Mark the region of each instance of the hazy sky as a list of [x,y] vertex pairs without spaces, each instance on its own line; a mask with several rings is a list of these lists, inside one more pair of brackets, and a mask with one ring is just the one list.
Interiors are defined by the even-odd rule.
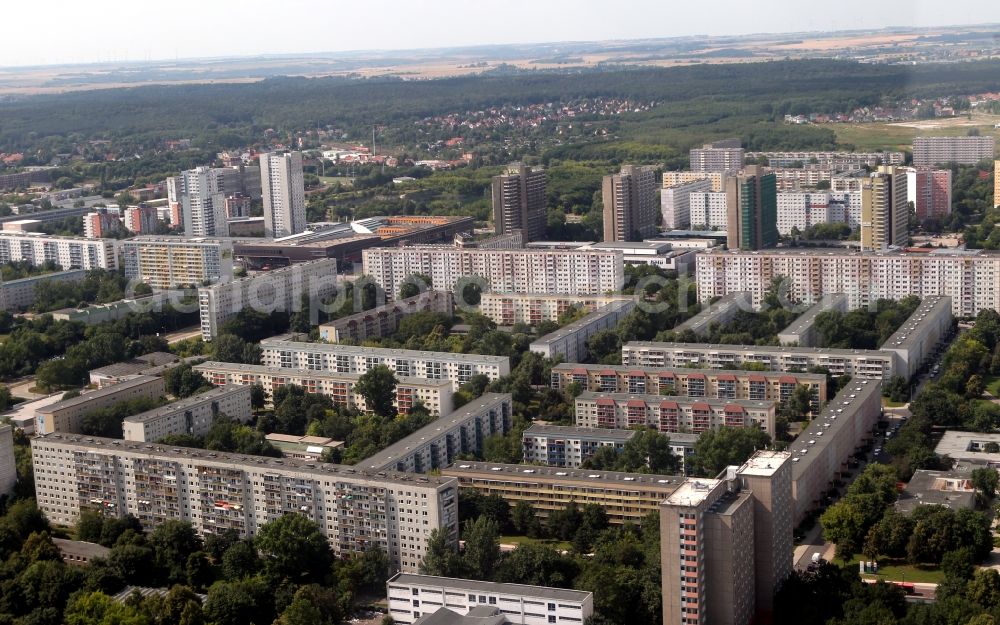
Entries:
[[996,0],[873,2],[869,0],[839,0],[819,6],[804,0],[716,0],[712,2],[669,0],[633,0],[626,2],[583,0],[350,0],[169,0],[2,0],[3,33],[0,37],[0,66],[284,53],[461,46],[465,45],[619,39],[710,34],[835,30],[895,26],[932,26],[1000,22],[1000,3]]

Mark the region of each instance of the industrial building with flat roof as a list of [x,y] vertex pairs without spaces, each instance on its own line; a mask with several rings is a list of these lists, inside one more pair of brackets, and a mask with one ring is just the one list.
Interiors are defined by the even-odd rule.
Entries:
[[185,434],[195,436],[203,436],[210,431],[216,417],[221,413],[244,424],[252,419],[251,400],[251,390],[250,386],[226,385],[203,392],[139,414],[127,417],[123,421],[124,440],[141,442],[155,442],[168,436]]
[[243,538],[252,538],[264,525],[290,513],[299,514],[315,522],[338,557],[359,554],[374,547],[386,551],[393,571],[416,572],[424,555],[431,531],[441,528],[456,545],[458,532],[457,483],[451,478],[382,472],[377,473],[340,465],[155,445],[112,439],[50,433],[31,440],[37,504],[52,524],[75,525],[83,511],[94,511],[116,519],[131,513],[147,528],[153,528],[168,520],[188,521],[203,537],[234,530]]
[[140,398],[154,399],[163,395],[165,391],[164,381],[161,377],[142,375],[70,398],[37,409],[35,416],[35,434],[42,435],[56,432],[65,433],[81,433],[84,416],[97,410],[110,407],[120,402]]
[[560,358],[565,361],[575,362],[586,359],[588,355],[587,340],[598,332],[615,328],[636,306],[635,300],[620,300],[606,304],[593,312],[561,328],[538,338],[529,345],[529,350],[550,359]]

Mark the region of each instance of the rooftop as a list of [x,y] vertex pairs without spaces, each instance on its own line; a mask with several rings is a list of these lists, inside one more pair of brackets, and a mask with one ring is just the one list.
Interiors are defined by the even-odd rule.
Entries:
[[496,364],[509,363],[508,357],[486,355],[399,349],[391,348],[382,348],[325,343],[315,343],[291,340],[289,334],[275,337],[263,339],[260,344],[263,349],[278,349],[312,351],[321,351],[329,353],[345,353],[387,357],[462,361],[483,362]]
[[750,292],[731,292],[710,304],[694,316],[673,328],[673,332],[681,332],[687,330],[700,334],[707,330],[710,324],[718,321],[717,317],[728,315],[734,308],[753,311],[751,296]]
[[58,271],[11,280],[4,281],[0,282],[3,285],[12,286],[37,282],[41,280],[65,277],[76,275],[86,274],[88,270],[82,269],[71,269],[73,270]]
[[581,427],[577,426],[568,426],[546,425],[534,423],[523,431],[525,436],[532,435],[589,438],[616,441],[627,441],[634,437],[636,430],[631,430]]
[[685,406],[695,404],[706,404],[714,408],[720,408],[729,405],[736,405],[746,409],[752,409],[769,410],[775,408],[777,401],[767,401],[736,399],[721,399],[704,397],[670,396],[651,394],[606,393],[591,391],[584,391],[576,399],[582,400],[596,401],[602,399],[610,399],[617,402],[631,400],[638,400],[645,403],[658,404],[664,402],[672,402]]
[[791,456],[790,452],[767,450],[759,450],[742,466],[738,470],[739,474],[758,476],[771,476],[779,469],[784,462],[790,460]]
[[813,326],[818,315],[829,310],[846,310],[848,303],[847,294],[827,294],[816,303],[810,307],[798,317],[786,328],[779,333],[779,336],[788,334],[801,335]]
[[[220,371],[258,375],[287,376],[307,376],[313,379],[324,379],[342,381],[357,381],[363,374],[355,373],[346,373],[324,370],[301,369],[280,367],[270,367],[262,365],[248,365],[244,364],[214,361],[207,361],[194,366],[195,371],[216,370]],[[408,376],[397,376],[398,385],[439,388],[452,386],[452,382],[447,379],[432,379]]]
[[985,451],[985,447],[991,443],[1000,444],[1000,433],[989,433],[967,432],[952,430],[947,430],[936,447],[934,452],[939,456],[946,456],[954,460],[979,462],[986,463],[992,466],[1000,466],[1000,453],[992,453]]
[[665,504],[677,506],[696,507],[705,501],[713,491],[723,481],[716,479],[687,479],[670,495],[665,499]]
[[749,256],[800,256],[804,257],[817,256],[870,257],[926,258],[930,256],[941,257],[960,257],[964,258],[975,257],[995,257],[1000,256],[1000,250],[963,249],[959,248],[938,248],[925,252],[911,252],[899,249],[892,249],[880,251],[862,251],[845,248],[774,248],[757,251],[733,250],[713,250],[705,253],[716,255]]
[[[831,400],[821,412],[799,435],[788,448],[792,455],[793,469],[793,480],[798,478],[812,463],[821,456],[821,451],[835,439],[840,430],[847,428],[855,428],[855,417],[859,409],[872,395],[881,396],[881,383],[877,381],[854,378]],[[881,409],[880,398],[877,409]]]
[[635,302],[629,299],[610,302],[600,307],[593,312],[573,322],[539,338],[532,342],[532,345],[548,344],[558,341],[587,327],[591,324],[611,314],[630,311],[635,306]]
[[940,315],[945,315],[950,321],[952,313],[951,298],[947,296],[936,295],[925,297],[914,312],[892,336],[882,345],[880,349],[909,349],[914,342],[923,338],[920,333],[921,326],[930,315],[932,320]]
[[221,397],[245,392],[249,398],[250,387],[232,384],[216,387],[201,393],[196,394],[142,413],[124,418],[123,422],[134,423],[142,423],[157,419],[170,414],[209,402],[214,401]]
[[128,361],[116,363],[92,370],[90,373],[102,376],[115,377],[140,373],[156,367],[179,361],[179,357],[173,354],[162,352],[153,352],[132,359]]
[[857,356],[862,356],[892,361],[894,355],[876,350],[820,348],[780,346],[768,346],[721,344],[665,342],[644,341],[629,341],[624,347],[681,350],[690,350],[698,352],[732,353],[742,351],[779,354],[801,354]]
[[558,588],[518,584],[481,581],[406,573],[398,573],[388,580],[387,584],[398,584],[410,586],[418,586],[456,588],[492,593],[551,599],[563,601],[582,602],[593,594],[589,592]]
[[37,412],[47,414],[60,410],[84,404],[98,398],[116,394],[129,389],[147,384],[158,379],[154,376],[140,375],[106,387],[84,393],[76,397],[60,401],[38,409]]
[[905,513],[910,513],[921,505],[940,505],[956,510],[974,507],[976,498],[975,491],[971,483],[971,472],[977,466],[967,463],[958,465],[955,469],[948,471],[916,470],[896,503],[896,508]]
[[568,370],[572,372],[579,369],[589,372],[596,371],[610,371],[616,373],[641,372],[645,374],[660,375],[664,373],[682,374],[684,375],[699,374],[707,376],[730,375],[746,377],[753,376],[760,376],[768,379],[794,376],[800,383],[811,380],[819,383],[825,381],[826,376],[822,374],[804,373],[794,373],[775,371],[753,371],[738,369],[710,369],[679,367],[648,367],[578,363],[560,363],[552,367],[552,371],[564,372]]
[[682,476],[670,476],[555,467],[464,461],[459,461],[447,467],[444,471],[450,474],[486,474],[509,479],[512,475],[522,480],[536,480],[552,482],[587,482],[596,484],[602,487],[609,487],[613,483],[618,490],[625,487],[662,489],[671,492],[686,479]]

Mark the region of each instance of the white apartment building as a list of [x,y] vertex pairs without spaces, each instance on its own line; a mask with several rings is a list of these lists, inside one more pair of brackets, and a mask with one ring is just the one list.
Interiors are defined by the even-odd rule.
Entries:
[[612,429],[631,429],[637,427],[652,427],[663,433],[688,432],[698,434],[722,426],[760,429],[773,438],[776,412],[776,401],[724,400],[703,398],[615,393],[599,393],[584,391],[575,399],[575,419],[577,427],[590,427]]
[[156,442],[167,436],[184,434],[203,436],[209,432],[217,415],[222,414],[244,423],[252,419],[251,400],[251,390],[250,386],[226,385],[135,415],[127,417],[123,420],[124,440],[147,442]]
[[587,340],[595,334],[601,331],[615,328],[635,307],[635,301],[630,299],[612,302],[567,325],[537,339],[530,344],[529,350],[550,359],[560,357],[563,361],[576,362],[585,359],[588,353]]
[[901,299],[911,294],[923,298],[936,295],[950,296],[953,314],[958,317],[973,317],[983,308],[1000,310],[1000,254],[992,251],[941,249],[925,252],[886,251],[882,252],[854,252],[838,248],[830,249],[816,248],[812,249],[769,250],[753,252],[711,252],[697,255],[696,274],[699,300],[706,301],[733,291],[750,291],[755,307],[759,307],[774,277],[787,278],[790,298],[812,305],[828,293],[844,293],[849,297],[850,309],[864,307],[880,299]]
[[286,336],[265,339],[260,343],[262,350],[262,364],[269,367],[295,368],[312,371],[325,371],[363,374],[373,367],[383,364],[393,370],[397,376],[423,378],[427,380],[451,380],[455,390],[475,375],[485,374],[491,381],[510,374],[509,358],[498,356],[381,348],[295,341]]
[[817,224],[834,222],[833,216],[835,212],[842,218],[838,221],[843,221],[844,209],[842,205],[838,211],[831,210],[831,198],[829,193],[784,192],[777,194],[777,226],[779,234],[790,235],[793,229],[797,229],[800,233]]
[[664,189],[700,180],[708,180],[712,186],[708,191],[719,192],[724,191],[727,174],[723,172],[676,171],[667,171],[663,173],[663,187]]
[[449,246],[418,245],[394,248],[371,248],[363,251],[363,273],[373,278],[385,291],[387,297],[394,297],[410,275],[419,274],[430,276],[435,289],[453,291],[465,281],[480,285],[482,291],[518,293],[561,293],[591,295],[620,291],[624,283],[623,255],[620,251],[523,249],[519,250],[489,249],[459,249]]
[[177,199],[186,237],[213,237],[226,236],[228,232],[225,209],[225,183],[223,182],[224,170],[203,166],[181,172],[171,185],[168,178],[168,191],[173,187]]
[[709,369],[739,369],[747,365],[759,366],[769,371],[805,371],[812,367],[824,367],[834,375],[845,375],[879,380],[891,378],[895,371],[895,357],[893,353],[876,350],[793,347],[724,345],[690,343],[642,342],[634,341],[622,346],[622,366],[644,368],[651,367],[699,367]]
[[390,615],[395,623],[411,625],[419,619],[444,608],[464,616],[476,608],[495,608],[511,623],[517,625],[582,625],[593,613],[593,596],[590,592],[516,584],[489,582],[404,573],[399,573],[387,581],[387,593]]
[[141,236],[121,242],[125,275],[130,280],[138,280],[157,290],[167,289],[182,285],[198,285],[231,280],[233,276],[232,241],[225,239],[212,239],[169,237]]
[[881,346],[881,350],[895,353],[897,360],[896,367],[898,374],[909,379],[913,377],[928,358],[945,340],[952,332],[953,320],[951,299],[946,296],[928,296],[922,300],[920,305],[895,333]]
[[36,288],[40,282],[80,282],[87,276],[87,270],[81,269],[69,270],[0,282],[0,310],[14,312],[26,311],[35,301]]
[[[707,178],[693,180],[667,186],[668,174],[675,174],[681,172],[665,172],[660,198],[661,204],[662,224],[665,229],[688,229],[691,224],[691,194],[696,193],[707,193],[713,191],[713,182]],[[723,174],[719,174],[720,179]]]
[[337,557],[358,554],[371,547],[380,547],[388,553],[393,570],[418,571],[431,530],[442,528],[457,542],[457,484],[455,479],[382,472],[378,475],[340,465],[154,445],[106,438],[53,434],[31,440],[37,504],[52,524],[75,525],[82,511],[91,510],[115,519],[131,513],[148,529],[170,519],[188,521],[203,537],[234,529],[243,537],[254,537],[262,526],[288,513],[300,514],[317,523]]
[[0,425],[0,496],[9,495],[13,492],[17,482],[16,463],[13,440],[13,426],[9,425]]
[[41,265],[48,261],[56,263],[64,270],[77,269],[104,269],[113,270],[117,269],[117,241],[110,239],[90,239],[78,237],[58,236],[29,232],[0,232],[0,263],[24,261],[34,266]]
[[288,153],[265,153],[260,155],[260,168],[262,195],[264,206],[265,236],[269,238],[278,238],[300,233],[306,229],[306,216],[303,172],[301,151]]
[[726,192],[692,192],[689,196],[690,227],[697,229],[725,229],[727,225],[727,211]]
[[[292,385],[300,386],[310,393],[316,393],[330,397],[333,403],[363,410],[367,409],[365,398],[354,391],[354,387],[361,374],[311,370],[208,361],[194,366],[194,370],[202,374],[208,381],[217,386],[230,385],[262,385],[269,406],[273,400],[274,392],[283,386]],[[415,377],[398,377],[394,404],[400,413],[407,413],[418,402],[422,403],[433,416],[451,412],[453,405],[453,386],[450,380],[434,380]]]
[[138,375],[124,381],[95,390],[83,393],[76,397],[63,400],[35,409],[35,432],[40,435],[52,433],[81,433],[84,416],[94,411],[110,407],[121,402],[141,398],[154,399],[162,396],[165,392],[164,381],[162,377],[146,375]]
[[394,471],[420,474],[448,467],[461,454],[482,455],[486,437],[508,433],[512,425],[512,401],[510,393],[486,393],[480,397],[466,404],[357,464],[359,468],[372,471]]
[[791,167],[798,164],[807,165],[814,165],[843,171],[848,170],[859,169],[864,166],[873,167],[880,165],[902,165],[906,162],[904,152],[857,152],[835,151],[761,151],[746,153],[746,159],[752,159],[767,158],[769,167]]
[[226,282],[200,288],[198,292],[202,335],[202,340],[209,341],[217,335],[223,323],[247,307],[265,313],[277,311],[291,312],[298,311],[302,304],[302,297],[307,295],[311,305],[319,306],[322,299],[337,292],[337,261],[333,257],[300,263]]
[[480,298],[479,312],[499,325],[511,326],[517,323],[536,325],[544,321],[557,321],[560,315],[575,307],[590,313],[612,302],[631,298],[631,296],[617,295],[601,295],[587,296],[564,294],[530,294],[508,293],[483,293]]
[[913,143],[913,165],[917,167],[952,163],[973,165],[986,160],[995,160],[995,136],[967,136],[949,137],[937,136],[935,137],[915,137]]
[[625,444],[635,436],[636,430],[547,425],[534,423],[522,433],[523,462],[529,464],[539,463],[549,466],[579,468],[583,462],[592,456],[602,447],[610,447],[619,452],[624,451]]

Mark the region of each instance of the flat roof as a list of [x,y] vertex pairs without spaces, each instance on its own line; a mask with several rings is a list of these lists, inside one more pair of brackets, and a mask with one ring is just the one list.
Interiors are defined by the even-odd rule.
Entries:
[[795,439],[787,448],[791,453],[793,464],[793,480],[798,478],[820,456],[820,452],[834,439],[841,429],[855,427],[853,422],[856,413],[872,394],[881,395],[881,382],[874,380],[853,378],[826,406]]
[[787,327],[778,333],[778,336],[790,334],[800,335],[809,330],[814,324],[819,314],[828,311],[847,307],[848,303],[848,299],[846,294],[838,293],[840,294],[828,294],[823,296],[819,301],[808,308]]
[[1000,444],[1000,433],[990,433],[968,432],[953,430],[946,430],[935,449],[935,453],[939,456],[947,456],[955,460],[975,461],[994,464],[1000,462],[1000,453],[990,453],[983,451],[976,451],[975,447],[981,449],[988,443],[995,443]]
[[552,367],[552,371],[572,371],[578,369],[585,369],[589,372],[609,370],[618,373],[628,373],[634,371],[641,371],[646,374],[657,375],[664,373],[683,374],[687,375],[698,374],[707,376],[732,375],[738,377],[744,377],[761,376],[767,378],[778,378],[792,376],[799,380],[812,380],[816,382],[825,382],[826,378],[825,374],[805,373],[796,373],[776,371],[753,371],[741,369],[718,369],[675,367],[650,367],[618,365],[609,365],[586,363],[560,363]]
[[[922,326],[925,322],[933,320],[940,315],[945,315],[950,319],[952,315],[952,305],[950,296],[935,295],[924,297],[919,306],[887,340],[880,349],[909,349],[916,340],[920,338]],[[931,315],[931,320],[926,318]]]
[[541,466],[522,464],[510,464],[469,461],[457,461],[442,471],[457,474],[473,473],[490,475],[505,479],[515,476],[521,479],[542,479],[560,482],[565,481],[590,482],[602,488],[609,487],[621,488],[625,486],[673,490],[685,480],[685,476],[671,476],[596,470]]
[[212,401],[225,396],[241,393],[250,393],[250,386],[230,384],[212,388],[204,392],[184,398],[157,408],[152,409],[142,413],[124,418],[122,422],[135,423],[141,423],[160,418],[167,415]]
[[47,279],[57,279],[69,277],[75,275],[85,274],[89,271],[85,269],[72,269],[70,270],[51,272],[12,280],[0,281],[0,285],[6,285],[11,286],[36,282]]
[[[940,505],[956,510],[975,507],[976,495],[971,483],[972,465],[960,464],[955,469],[948,471],[925,470],[921,469],[916,470],[897,501],[896,508],[903,512],[909,513],[921,505]],[[961,485],[957,488],[951,488],[956,484]]]
[[400,349],[394,348],[383,348],[327,343],[315,343],[291,340],[286,335],[262,339],[259,343],[263,349],[314,350],[334,353],[336,352],[387,357],[401,357],[446,360],[483,362],[496,364],[509,363],[509,357],[487,355]]
[[715,407],[721,407],[732,404],[738,405],[744,408],[768,409],[776,407],[777,401],[768,401],[737,399],[723,399],[703,397],[677,396],[669,396],[652,394],[607,393],[591,391],[584,391],[576,398],[594,401],[599,399],[606,398],[617,401],[638,400],[648,403],[656,404],[664,402],[673,402],[684,405],[703,403]]
[[385,470],[370,471],[357,467],[312,461],[222,452],[195,448],[189,448],[73,434],[52,433],[32,438],[31,445],[49,443],[69,444],[91,452],[113,454],[124,452],[144,454],[152,454],[182,462],[200,461],[230,465],[234,468],[264,471],[268,469],[294,471],[320,476],[338,475],[348,479],[354,478],[397,483],[439,485],[449,484],[454,478],[426,475],[418,475]]
[[480,397],[462,406],[456,410],[439,418],[408,436],[390,445],[374,455],[359,462],[357,466],[377,470],[394,462],[456,427],[467,419],[484,411],[496,404],[504,401],[511,402],[511,395],[507,393],[485,393]]
[[768,476],[772,475],[780,468],[782,464],[791,459],[792,454],[786,451],[760,450],[754,454],[742,465],[738,471],[739,474],[743,474],[757,476]]
[[686,480],[670,495],[666,498],[665,502],[667,505],[695,507],[704,502],[718,485],[722,483],[722,480],[714,479],[691,478]]
[[640,250],[644,252],[653,252],[657,254],[665,253],[672,250],[672,245],[669,241],[645,240],[644,241],[628,242],[622,241],[593,243],[586,246],[589,249],[612,250],[619,250],[628,253],[629,250]]
[[822,348],[779,346],[739,345],[731,344],[686,343],[672,342],[638,341],[628,341],[624,347],[663,349],[688,350],[703,352],[733,352],[738,351],[786,354],[801,354],[822,355],[827,354],[849,356],[862,356],[892,361],[894,355],[878,350]]
[[530,346],[539,345],[546,345],[562,339],[566,336],[576,333],[593,323],[610,315],[621,312],[626,308],[629,312],[635,306],[635,302],[630,299],[613,301],[605,304],[583,317],[533,341]]
[[534,423],[524,430],[524,435],[555,436],[569,437],[592,438],[626,442],[635,436],[636,431],[632,430],[582,427],[578,426],[567,426],[547,425]]
[[[270,367],[262,365],[251,365],[214,361],[207,361],[193,366],[196,371],[215,370],[237,373],[245,373],[257,375],[269,374],[275,376],[307,376],[311,378],[347,381],[355,381],[363,375],[358,373],[345,373],[326,370],[318,370],[276,367]],[[420,377],[404,376],[397,376],[397,382],[402,385],[440,388],[452,385],[452,381],[448,379],[432,379]]]
[[55,411],[87,403],[94,399],[116,394],[134,387],[141,386],[160,379],[156,376],[140,375],[133,378],[127,379],[115,384],[84,393],[76,397],[59,401],[44,407],[37,410],[38,413],[48,414]]
[[388,580],[388,584],[398,584],[410,586],[425,586],[454,588],[501,594],[543,598],[566,601],[583,602],[592,596],[591,592],[549,587],[518,584],[481,581],[425,575],[410,573],[398,573]]
[[747,309],[752,310],[752,301],[750,292],[732,292],[725,295],[715,302],[710,304],[694,316],[673,328],[674,333],[689,330],[699,334],[712,323],[717,321],[716,317],[727,315],[732,309],[746,305]]
[[906,258],[953,257],[959,258],[1000,256],[1000,250],[965,249],[953,248],[933,248],[926,252],[912,252],[901,249],[892,249],[877,251],[867,250],[863,251],[845,248],[813,247],[815,248],[774,248],[756,251],[736,250],[707,250],[705,254],[740,256],[831,256],[854,257],[893,257]]

